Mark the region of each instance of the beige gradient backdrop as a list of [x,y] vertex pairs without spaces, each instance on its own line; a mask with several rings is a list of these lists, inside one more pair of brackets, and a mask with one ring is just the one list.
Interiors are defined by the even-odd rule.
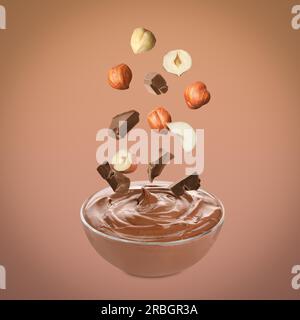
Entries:
[[[0,111],[1,167],[0,262],[7,270],[7,291],[0,291],[0,299],[16,298],[119,299],[150,298],[165,299],[225,299],[300,298],[300,292],[291,288],[291,267],[300,263],[299,165],[300,161],[299,140],[300,136],[299,109],[300,32],[291,28],[291,8],[295,1],[248,1],[227,0],[186,1],[0,0],[7,10],[7,31],[0,30]],[[97,255],[86,239],[79,221],[79,208],[85,197],[106,185],[97,175],[95,155],[97,146],[95,139],[96,131],[108,125],[112,116],[129,108],[135,108],[141,112],[140,127],[147,128],[145,117],[155,105],[165,105],[170,111],[174,119],[189,122],[196,128],[205,128],[205,171],[202,176],[204,188],[218,195],[224,202],[227,213],[225,225],[216,244],[201,262],[177,276],[158,279],[140,279],[129,276],[110,265]],[[162,71],[162,55],[174,48],[184,48],[193,55],[193,68],[180,78]],[[200,110],[190,111],[183,102],[183,87],[195,80],[204,80],[212,94],[212,101]],[[151,52],[135,56],[128,45],[131,33],[135,26],[146,26],[157,35],[157,45]],[[123,92],[111,89],[106,82],[106,74],[109,67],[124,62],[131,66],[134,76],[130,90]],[[143,87],[143,75],[149,71],[161,71],[169,83],[170,91],[162,97],[149,95]],[[184,173],[183,167],[168,166],[161,179],[179,179]],[[140,168],[131,178],[143,180],[146,176],[145,168]]]

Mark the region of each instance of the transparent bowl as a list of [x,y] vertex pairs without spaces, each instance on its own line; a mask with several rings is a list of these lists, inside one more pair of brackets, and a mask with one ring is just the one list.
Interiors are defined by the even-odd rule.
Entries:
[[[196,236],[180,240],[165,242],[150,242],[129,240],[106,234],[93,228],[85,219],[85,208],[99,198],[112,194],[112,189],[108,187],[96,193],[87,199],[81,207],[80,216],[84,230],[91,244],[98,253],[101,256],[111,264],[131,275],[142,277],[159,277],[166,276],[178,273],[193,265],[203,258],[216,240],[224,221],[224,207],[220,200],[213,195],[201,189],[198,189],[208,196],[216,200],[222,211],[222,216],[218,224],[206,232]],[[137,181],[131,183],[131,188],[140,188],[145,185],[149,185],[148,181]],[[154,185],[165,187],[169,186],[172,182],[160,181],[155,181]]]

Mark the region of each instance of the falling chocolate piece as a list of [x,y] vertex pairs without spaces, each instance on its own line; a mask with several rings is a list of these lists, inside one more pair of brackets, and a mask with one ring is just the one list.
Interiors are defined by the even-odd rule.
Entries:
[[165,93],[168,91],[168,87],[165,79],[159,74],[155,72],[151,72],[146,75],[144,81],[145,86],[148,91],[153,94],[160,95],[161,93]]
[[110,129],[114,131],[116,139],[119,139],[125,137],[128,132],[139,122],[139,114],[136,110],[131,110],[126,112],[119,114],[112,118]]
[[102,164],[98,166],[97,170],[101,177],[107,181],[113,190],[117,193],[125,193],[128,191],[130,184],[130,179],[120,172],[115,171],[107,161]]
[[177,196],[179,196],[183,194],[186,190],[197,190],[200,186],[200,181],[201,181],[198,174],[195,173],[187,177],[182,180],[171,185],[169,187],[173,193]]
[[98,174],[99,173],[103,179],[107,180],[109,177],[112,171],[112,169],[110,165],[106,160],[105,162],[104,162],[100,165],[97,167]]
[[149,181],[152,182],[153,182],[154,178],[160,175],[165,166],[168,162],[174,158],[174,155],[168,152],[165,152],[164,154],[160,156],[157,160],[151,163],[151,161],[148,165],[147,171],[148,173]]

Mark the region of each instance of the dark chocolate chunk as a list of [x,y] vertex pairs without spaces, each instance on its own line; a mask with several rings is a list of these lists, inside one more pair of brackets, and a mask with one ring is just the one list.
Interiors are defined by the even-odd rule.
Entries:
[[153,182],[154,178],[160,175],[165,166],[170,160],[174,158],[174,155],[168,152],[166,152],[160,156],[157,160],[151,163],[151,161],[148,165],[147,171],[148,173],[149,181],[152,182]]
[[120,172],[115,171],[107,161],[102,164],[98,166],[97,170],[101,177],[106,180],[114,191],[118,193],[125,193],[128,191],[130,184],[130,179]]
[[125,137],[128,132],[139,122],[139,114],[136,110],[131,110],[126,112],[119,114],[112,118],[110,129],[114,131],[116,139],[119,139]]
[[200,181],[201,181],[198,174],[196,173],[193,174],[187,177],[182,180],[171,185],[169,187],[174,194],[178,196],[182,195],[186,190],[197,190],[200,186]]
[[146,75],[144,81],[145,86],[148,91],[153,94],[160,95],[161,93],[165,93],[168,91],[168,87],[165,79],[159,74],[155,72],[151,72]]
[[111,174],[112,170],[111,166],[110,165],[106,160],[105,162],[98,166],[97,169],[98,173],[100,174],[103,179],[107,180]]

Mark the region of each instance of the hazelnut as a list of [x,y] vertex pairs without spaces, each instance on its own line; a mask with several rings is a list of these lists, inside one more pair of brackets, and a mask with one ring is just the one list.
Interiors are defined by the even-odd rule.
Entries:
[[196,144],[196,135],[195,131],[188,123],[184,122],[172,122],[167,124],[168,128],[170,132],[178,136],[181,140],[182,146],[185,152],[191,152],[194,148]]
[[132,72],[130,68],[125,64],[120,64],[110,69],[108,73],[108,81],[111,87],[121,90],[128,89],[130,83],[132,79]]
[[137,163],[135,162],[135,158],[129,151],[122,149],[121,149],[114,155],[112,159],[112,163],[114,170],[124,173],[130,173],[134,172],[137,168]]
[[154,34],[150,31],[144,28],[139,27],[134,30],[131,37],[131,47],[134,53],[136,54],[148,51],[152,49],[155,45],[156,41]]
[[171,122],[171,116],[167,110],[165,108],[161,107],[157,107],[148,114],[147,119],[149,125],[152,129],[156,129],[160,130],[167,129],[167,123]]
[[199,81],[196,82],[190,85],[185,89],[184,96],[187,106],[192,109],[197,109],[206,104],[210,101],[210,94],[208,90],[207,89],[205,84]]
[[167,72],[181,76],[182,74],[190,69],[192,65],[192,59],[190,55],[187,51],[181,49],[178,49],[170,51],[164,56],[163,61],[163,66]]

